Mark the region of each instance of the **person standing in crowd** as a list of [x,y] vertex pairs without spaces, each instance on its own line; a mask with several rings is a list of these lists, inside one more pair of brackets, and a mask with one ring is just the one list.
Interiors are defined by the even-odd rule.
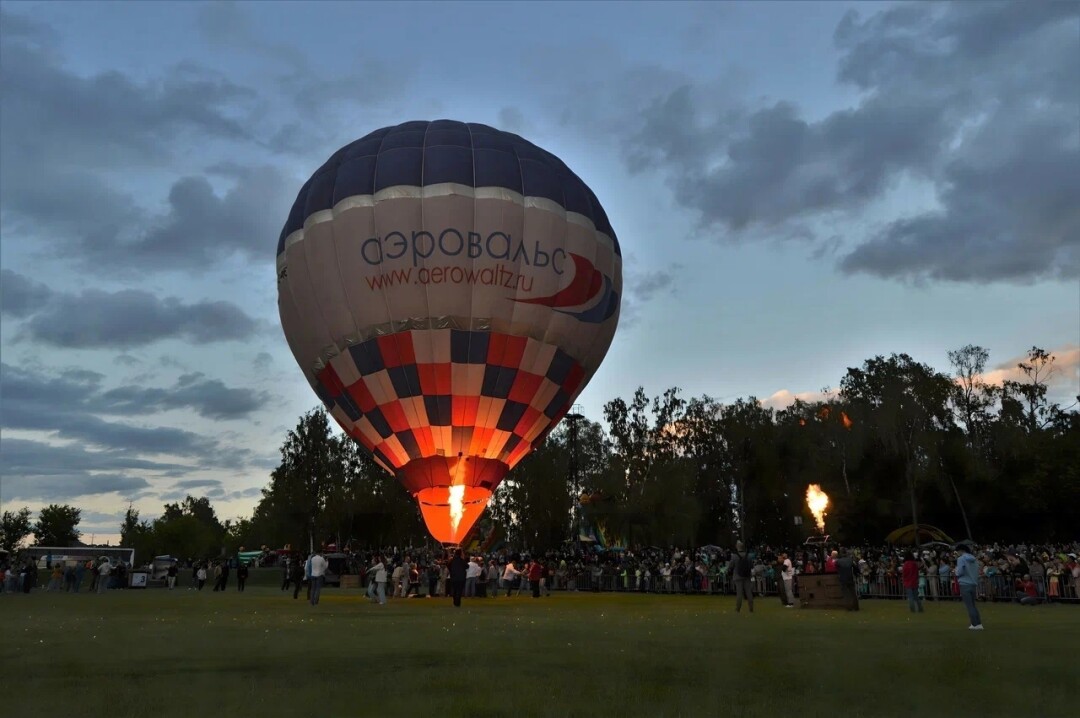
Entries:
[[105,593],[109,583],[109,578],[112,571],[111,565],[109,561],[103,561],[98,569],[98,580],[97,587],[98,593]]
[[328,566],[327,560],[316,550],[312,555],[309,561],[310,566],[309,591],[309,601],[312,606],[318,605],[324,580],[325,573]]
[[381,605],[386,605],[386,590],[387,572],[381,556],[376,555],[374,564],[368,568],[367,574],[371,577],[368,588],[367,595],[369,599]]
[[237,576],[238,592],[244,592],[246,581],[248,577],[249,571],[247,564],[241,561],[237,568]]
[[500,573],[498,568],[494,560],[491,560],[487,568],[487,576],[489,596],[493,598],[497,597],[498,591],[498,584]]
[[904,557],[904,561],[902,567],[902,578],[904,591],[908,601],[909,610],[914,613],[916,612],[920,613],[924,612],[923,604],[923,600],[919,593],[919,567],[914,555],[911,551],[907,551]]
[[470,558],[467,565],[464,597],[475,597],[477,581],[480,574],[480,568],[475,558]]
[[970,622],[969,630],[983,630],[983,624],[976,604],[979,574],[979,563],[972,553],[968,543],[959,544],[960,554],[957,560],[956,569],[956,574],[962,601],[967,610]]
[[732,576],[736,597],[736,613],[741,612],[742,603],[745,598],[750,613],[753,613],[753,592],[751,584],[752,564],[742,541],[736,541],[736,550],[732,555],[728,567],[728,574]]
[[844,548],[836,563],[836,569],[846,610],[851,611],[859,611],[858,598],[855,583],[855,564],[850,549]]
[[517,570],[512,559],[507,561],[502,578],[503,583],[506,589],[506,597],[509,598],[512,592],[513,581],[521,575],[521,572]]
[[218,563],[221,569],[220,580],[220,589],[222,592],[226,591],[230,570],[230,563],[228,559],[224,559]]
[[290,574],[291,576],[291,568],[294,560],[292,556],[287,556],[282,564],[282,580],[281,591],[287,590],[291,581]]
[[298,555],[290,564],[290,582],[293,586],[293,598],[296,600],[300,591],[304,584],[305,568],[305,563],[300,560]]
[[169,590],[174,590],[176,579],[178,571],[177,564],[174,560],[167,569],[167,585]]
[[828,557],[826,558],[824,566],[824,573],[829,574],[833,574],[837,573],[836,564],[838,557],[838,553],[836,550],[832,550]]
[[454,607],[460,607],[462,594],[465,586],[468,570],[468,563],[464,560],[463,549],[457,548],[449,564],[449,573]]
[[538,558],[533,558],[528,569],[528,576],[532,592],[532,598],[540,598],[541,579],[543,575],[543,565]]
[[201,591],[206,583],[207,577],[207,572],[205,562],[200,562],[197,566],[195,573],[197,585],[195,590]]
[[428,590],[427,596],[430,598],[437,595],[437,585],[439,580],[440,568],[437,562],[432,560],[427,568]]
[[84,562],[80,560],[76,564],[74,582],[72,587],[72,591],[78,593],[81,588],[85,573],[85,567]]
[[781,555],[782,561],[782,578],[787,601],[785,606],[790,608],[794,606],[794,593],[793,589],[795,572],[793,564],[786,553]]

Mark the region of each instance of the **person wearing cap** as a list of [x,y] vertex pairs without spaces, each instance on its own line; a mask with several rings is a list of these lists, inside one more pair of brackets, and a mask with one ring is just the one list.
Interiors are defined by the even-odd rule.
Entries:
[[961,542],[958,546],[960,552],[956,566],[956,575],[962,601],[968,613],[970,621],[969,630],[983,630],[983,625],[976,603],[979,574],[979,563],[972,553],[969,544]]
[[753,614],[753,593],[751,584],[752,572],[752,565],[742,541],[736,541],[736,550],[732,555],[728,565],[728,572],[733,578],[736,597],[736,612],[740,613],[744,597],[747,603],[749,612]]

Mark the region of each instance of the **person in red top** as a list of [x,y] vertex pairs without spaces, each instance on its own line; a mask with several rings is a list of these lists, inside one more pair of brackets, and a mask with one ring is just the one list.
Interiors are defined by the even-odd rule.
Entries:
[[838,557],[838,552],[834,549],[826,559],[824,566],[824,572],[827,574],[833,574],[837,573],[836,561]]
[[902,576],[904,589],[908,600],[909,608],[910,612],[923,612],[923,601],[918,592],[919,574],[918,564],[912,552],[908,551],[905,555],[902,570]]
[[1023,605],[1037,605],[1039,601],[1037,587],[1029,575],[1024,575],[1022,581],[1017,581],[1017,589],[1016,600]]
[[543,566],[539,560],[534,559],[529,565],[528,570],[528,577],[532,591],[532,595],[535,599],[540,597],[540,580],[543,575]]

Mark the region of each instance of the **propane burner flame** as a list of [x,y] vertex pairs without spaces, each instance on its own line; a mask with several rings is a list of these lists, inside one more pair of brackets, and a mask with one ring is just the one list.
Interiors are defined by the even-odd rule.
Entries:
[[457,531],[464,514],[464,505],[463,501],[466,487],[462,485],[449,486],[449,512],[452,532],[456,537]]
[[829,504],[829,497],[821,489],[820,485],[816,484],[812,484],[808,486],[806,493],[806,501],[808,506],[816,521],[819,530],[824,533],[826,509]]

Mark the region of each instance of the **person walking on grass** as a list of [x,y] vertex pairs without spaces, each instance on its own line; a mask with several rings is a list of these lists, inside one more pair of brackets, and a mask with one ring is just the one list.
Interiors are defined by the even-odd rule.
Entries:
[[905,594],[907,598],[910,612],[915,613],[920,613],[924,612],[923,603],[923,599],[919,592],[919,565],[911,551],[905,553],[902,569],[902,577]]
[[99,575],[97,586],[98,593],[105,593],[107,589],[110,575],[112,571],[111,564],[107,561],[103,561],[98,570],[98,577]]
[[506,590],[506,597],[509,598],[512,592],[513,584],[514,579],[520,576],[521,572],[517,570],[512,560],[508,560],[503,573],[502,580]]
[[728,574],[732,576],[736,595],[736,612],[739,613],[745,598],[750,614],[754,611],[753,603],[752,576],[753,567],[742,541],[736,541],[736,550],[732,555],[728,568]]
[[528,577],[530,584],[533,598],[540,598],[541,581],[544,569],[543,565],[538,558],[534,558],[531,562],[528,569]]
[[176,562],[174,561],[169,566],[167,570],[167,584],[169,590],[173,590],[175,586],[178,570]]
[[305,564],[300,561],[299,556],[290,563],[290,582],[294,585],[293,596],[294,600],[298,598],[298,595],[303,585],[304,581]]
[[207,577],[207,571],[204,563],[200,563],[196,570],[196,581],[197,583],[196,590],[201,591],[206,583]]
[[980,569],[978,561],[972,553],[969,544],[962,543],[958,545],[960,552],[956,566],[956,574],[961,598],[969,617],[969,630],[983,630],[983,626],[976,602]]
[[367,574],[371,577],[368,587],[367,594],[369,599],[382,605],[386,605],[386,590],[387,572],[381,556],[375,556],[375,564],[368,568]]

